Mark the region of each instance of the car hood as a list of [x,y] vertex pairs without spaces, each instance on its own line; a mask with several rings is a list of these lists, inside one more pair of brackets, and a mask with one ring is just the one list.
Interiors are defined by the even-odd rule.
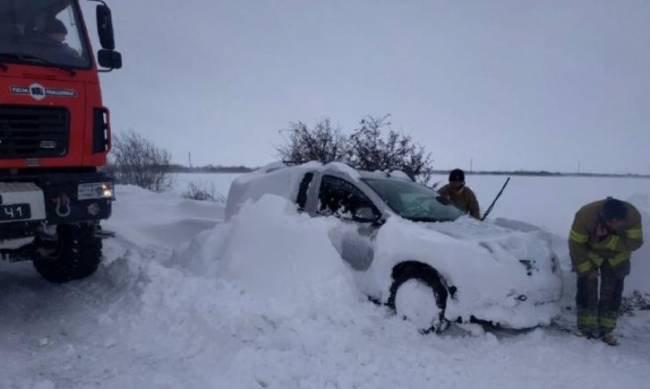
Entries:
[[542,263],[549,263],[553,260],[554,254],[551,248],[550,235],[543,230],[527,224],[505,223],[495,224],[489,221],[481,221],[468,217],[462,217],[452,222],[426,223],[417,223],[421,228],[441,234],[466,244],[474,244],[489,252],[498,262],[505,261],[518,261],[534,268]]

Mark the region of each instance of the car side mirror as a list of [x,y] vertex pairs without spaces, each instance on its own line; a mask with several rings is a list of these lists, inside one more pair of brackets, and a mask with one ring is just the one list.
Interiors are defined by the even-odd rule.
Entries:
[[379,221],[379,216],[373,211],[371,207],[365,206],[364,207],[360,207],[356,209],[353,213],[353,219],[358,222],[373,223]]
[[97,6],[96,11],[97,26],[100,43],[103,49],[110,50],[114,50],[115,48],[114,35],[112,19],[110,8],[107,6],[102,4]]
[[117,51],[113,50],[101,49],[98,53],[98,62],[102,67],[110,69],[120,69],[122,66],[122,58],[121,54]]

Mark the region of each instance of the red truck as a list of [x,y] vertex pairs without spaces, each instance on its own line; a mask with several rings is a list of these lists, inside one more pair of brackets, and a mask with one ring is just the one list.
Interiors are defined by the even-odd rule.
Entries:
[[112,179],[100,170],[106,163],[111,144],[109,112],[102,104],[98,72],[120,69],[122,63],[121,56],[115,49],[111,13],[105,2],[98,0],[96,11],[98,36],[102,47],[95,60],[79,0],[0,0],[0,253],[5,260],[32,260],[36,270],[46,279],[53,282],[64,282],[89,276],[95,272],[101,260],[102,240],[100,221],[109,217],[114,196]]

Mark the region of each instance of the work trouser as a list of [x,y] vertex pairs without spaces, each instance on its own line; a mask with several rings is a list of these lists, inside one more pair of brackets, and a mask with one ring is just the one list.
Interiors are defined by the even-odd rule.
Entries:
[[577,290],[576,299],[578,328],[581,332],[596,335],[601,335],[609,333],[615,329],[622,298],[625,276],[629,271],[629,261],[612,268],[606,259],[600,268],[600,297],[599,294],[599,281],[598,277],[590,278],[586,276],[579,276],[577,280]]

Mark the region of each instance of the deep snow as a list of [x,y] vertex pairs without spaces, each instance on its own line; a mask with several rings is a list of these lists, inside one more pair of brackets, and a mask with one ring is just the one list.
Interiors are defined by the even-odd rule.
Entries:
[[[117,232],[116,238],[105,241],[105,262],[93,278],[61,286],[48,284],[41,280],[28,263],[0,264],[0,388],[392,388],[396,387],[491,388],[642,388],[650,386],[650,310],[623,316],[618,330],[623,344],[615,348],[576,337],[551,327],[522,332],[485,332],[477,327],[453,328],[443,336],[420,336],[411,325],[363,298],[324,233],[328,220],[315,220],[289,212],[283,204],[272,199],[246,209],[239,226],[223,226],[223,205],[184,200],[175,194],[153,194],[134,187],[118,187],[114,216],[105,226]],[[650,208],[647,204],[650,182],[636,179],[515,178],[492,215],[526,220],[538,224],[557,234],[557,246],[561,249],[574,211],[583,203],[602,196],[612,187],[618,196],[644,206],[647,235]],[[633,274],[626,286],[647,286],[648,244],[634,256]],[[498,190],[500,177],[468,177],[483,203]],[[571,274],[567,274],[566,305],[571,305],[573,289]],[[567,310],[557,321],[572,324],[574,315]]]

